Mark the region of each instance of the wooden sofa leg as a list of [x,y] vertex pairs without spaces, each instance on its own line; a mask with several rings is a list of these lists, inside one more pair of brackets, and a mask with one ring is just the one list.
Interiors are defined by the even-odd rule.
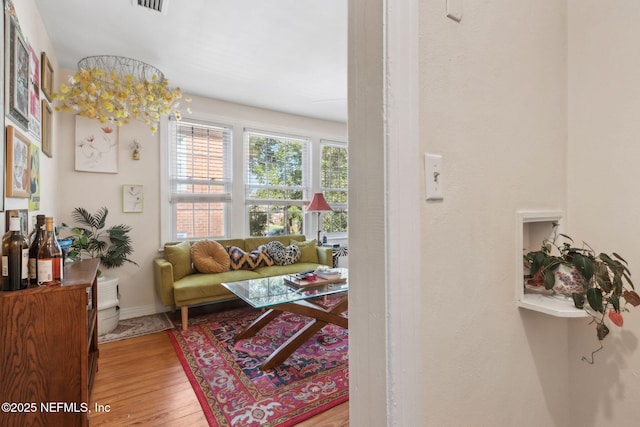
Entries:
[[184,306],[182,307],[181,308],[181,312],[182,330],[184,331],[188,330],[188,306]]

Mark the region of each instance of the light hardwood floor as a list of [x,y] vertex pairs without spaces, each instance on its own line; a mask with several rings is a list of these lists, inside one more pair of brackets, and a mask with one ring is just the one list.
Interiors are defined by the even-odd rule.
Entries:
[[[130,426],[134,425],[155,426],[175,426],[204,427],[208,426],[200,405],[173,348],[166,332],[163,332],[99,345],[100,356],[98,373],[95,380],[90,403],[91,415],[90,426]],[[349,425],[348,406],[347,402],[297,425],[307,427],[317,426],[340,427]]]

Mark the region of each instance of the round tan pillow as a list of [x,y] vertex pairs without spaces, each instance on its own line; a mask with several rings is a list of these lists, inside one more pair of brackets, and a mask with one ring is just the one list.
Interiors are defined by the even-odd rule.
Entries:
[[228,271],[230,267],[230,259],[229,255],[223,246],[218,242],[207,240],[203,240],[194,243],[191,248],[191,259],[199,273],[219,273]]

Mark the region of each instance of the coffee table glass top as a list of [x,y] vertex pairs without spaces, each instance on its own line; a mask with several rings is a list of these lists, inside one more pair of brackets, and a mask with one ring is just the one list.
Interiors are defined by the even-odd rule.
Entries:
[[348,292],[348,269],[340,269],[343,278],[347,279],[343,282],[323,285],[299,287],[288,283],[284,280],[290,275],[278,276],[234,282],[221,283],[222,285],[243,300],[255,308],[262,308],[328,295],[344,292]]

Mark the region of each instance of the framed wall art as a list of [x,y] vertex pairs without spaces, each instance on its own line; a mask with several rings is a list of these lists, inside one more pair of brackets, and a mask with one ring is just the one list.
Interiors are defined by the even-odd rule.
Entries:
[[29,154],[30,164],[30,179],[29,190],[30,194],[29,201],[29,211],[36,211],[40,210],[40,169],[39,165],[40,155],[40,148],[35,144],[30,144],[30,150]]
[[53,112],[51,107],[45,99],[41,99],[41,108],[42,118],[41,129],[42,137],[41,135],[42,152],[50,158],[52,158],[52,116]]
[[53,91],[54,71],[52,66],[45,52],[42,52],[41,57],[41,89],[48,101],[52,102]]
[[127,184],[123,186],[123,212],[128,213],[139,213],[143,212],[143,204],[144,198],[143,189],[143,185],[135,185]]
[[8,112],[10,117],[25,130],[28,130],[29,122],[29,50],[14,20],[7,15],[6,22],[8,48],[5,49],[9,52],[9,81]]
[[31,45],[29,47],[29,56],[30,62],[29,67],[30,71],[29,94],[29,134],[33,136],[35,140],[41,140],[41,113],[40,90],[40,60],[38,56]]
[[109,173],[118,173],[118,126],[114,123],[110,121],[104,124],[97,120],[88,118],[81,116],[76,116],[75,170],[79,171]]
[[14,209],[12,210],[7,210],[5,214],[5,232],[9,231],[10,217],[19,217],[21,224],[21,232],[26,235],[29,231],[28,226],[28,209]]
[[6,193],[7,197],[29,198],[30,172],[30,162],[29,155],[30,143],[26,136],[10,125],[6,127]]

